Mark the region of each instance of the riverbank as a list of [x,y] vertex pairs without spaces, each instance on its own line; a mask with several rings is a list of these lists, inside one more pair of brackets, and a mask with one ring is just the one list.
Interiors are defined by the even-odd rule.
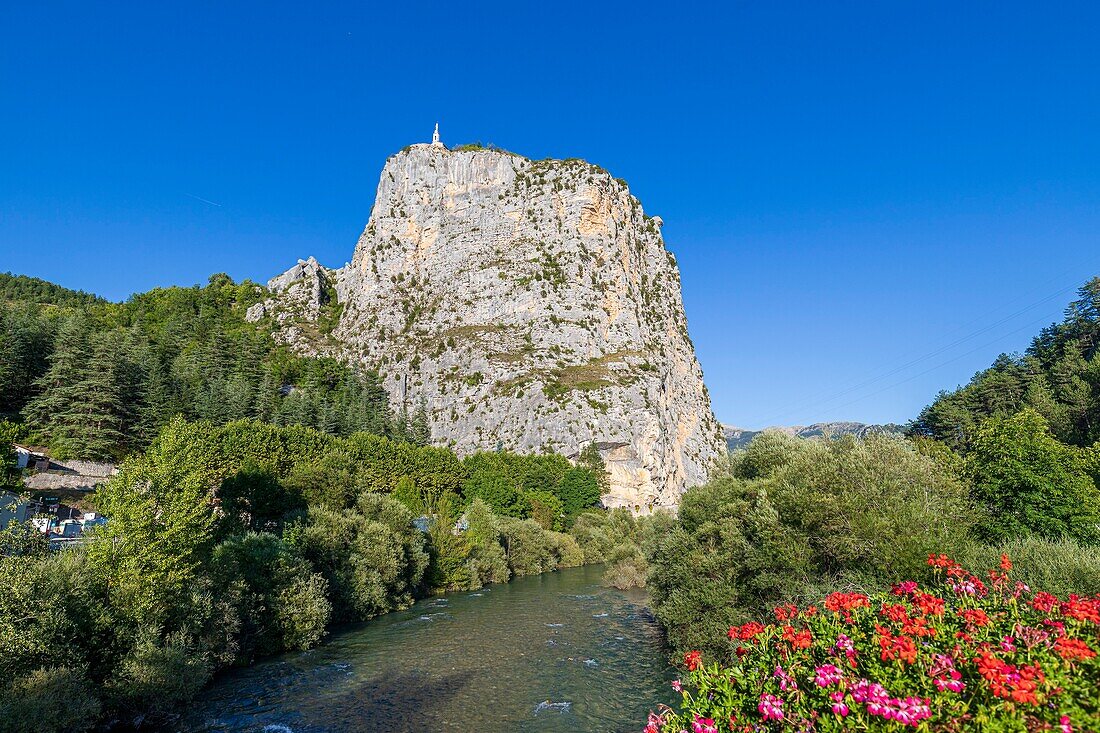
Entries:
[[592,731],[634,731],[656,702],[672,703],[670,682],[676,673],[668,664],[660,629],[646,607],[643,591],[620,591],[602,586],[603,566],[585,566],[524,578],[474,591],[452,593],[420,601],[410,608],[336,631],[327,643],[308,652],[284,655],[227,674],[215,681],[179,724],[169,729],[185,733],[288,731],[295,733],[350,733],[418,731],[490,733]]

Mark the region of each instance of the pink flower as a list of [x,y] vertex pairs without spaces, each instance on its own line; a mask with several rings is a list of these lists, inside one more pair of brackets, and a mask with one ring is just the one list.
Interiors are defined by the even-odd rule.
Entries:
[[777,665],[775,670],[772,675],[779,680],[780,689],[783,691],[793,690],[797,690],[798,688],[797,684],[793,677],[784,670],[781,666]]
[[961,681],[961,674],[956,670],[952,670],[950,676],[938,678],[934,680],[934,684],[940,692],[948,691],[958,693],[965,689],[965,683]]
[[718,733],[718,728],[714,720],[709,718],[701,718],[698,714],[693,715],[692,729],[693,733]]
[[840,671],[835,665],[829,664],[819,666],[815,670],[815,683],[820,687],[828,687],[841,681],[842,675]]
[[1063,715],[1060,719],[1060,733],[1073,733],[1073,728],[1070,719],[1068,715]]
[[899,596],[908,595],[917,590],[918,584],[914,581],[907,581],[895,584],[892,588],[892,593]]
[[1016,647],[1012,635],[1004,636],[1000,645],[1003,650],[1007,652],[1012,652],[1016,651]]
[[758,710],[762,715],[765,720],[783,720],[785,716],[782,708],[784,704],[783,700],[773,695],[765,693],[761,695]]
[[675,680],[671,682],[672,689],[678,693],[682,693],[682,685],[680,680]]
[[905,725],[918,726],[921,721],[931,716],[931,711],[927,700],[912,696],[902,699],[892,698],[880,684],[861,679],[852,688],[851,695],[856,702],[864,703],[869,714],[882,717]]
[[849,651],[853,649],[854,645],[851,639],[846,634],[839,634],[833,648],[840,651]]

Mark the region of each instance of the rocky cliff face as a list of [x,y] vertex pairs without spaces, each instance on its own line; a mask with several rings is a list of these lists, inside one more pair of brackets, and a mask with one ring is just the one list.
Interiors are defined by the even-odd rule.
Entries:
[[448,150],[442,146],[415,145],[389,158],[382,173],[373,210],[349,265],[327,271],[311,258],[269,283],[277,294],[250,316],[275,319],[282,338],[301,351],[333,353],[379,371],[395,407],[426,408],[435,442],[465,453],[502,447],[522,452],[555,451],[571,456],[596,441],[611,471],[612,489],[604,504],[642,511],[675,505],[685,488],[705,481],[709,468],[726,449],[686,330],[677,265],[660,237],[661,219],[647,216],[624,182],[581,160],[533,161],[499,150]]

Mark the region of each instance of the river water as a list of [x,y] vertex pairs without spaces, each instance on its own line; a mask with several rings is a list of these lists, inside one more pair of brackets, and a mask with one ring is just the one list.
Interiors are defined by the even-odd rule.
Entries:
[[239,732],[260,733],[515,733],[616,733],[641,730],[649,710],[674,698],[669,683],[676,675],[667,664],[658,626],[644,606],[644,593],[619,591],[599,585],[603,568],[589,566],[530,577],[472,592],[459,592],[420,601],[411,608],[336,632],[323,646],[308,652],[278,657],[222,676],[204,693],[177,729],[185,733]]

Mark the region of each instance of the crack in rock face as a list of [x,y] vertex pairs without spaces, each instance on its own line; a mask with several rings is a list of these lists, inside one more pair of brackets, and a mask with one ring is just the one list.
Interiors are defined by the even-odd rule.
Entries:
[[594,441],[607,462],[611,483],[604,505],[642,512],[675,507],[686,488],[704,482],[714,463],[724,455],[724,443],[687,330],[676,263],[663,244],[660,218],[647,216],[624,182],[579,159],[534,161],[496,149],[449,150],[438,144],[412,146],[389,158],[382,172],[373,210],[350,263],[333,271],[306,259],[269,283],[273,298],[249,311],[250,320],[272,319],[278,338],[302,353],[332,355],[378,371],[395,409],[426,409],[434,443],[451,447],[460,455],[501,448],[527,453],[551,451],[573,457]]

